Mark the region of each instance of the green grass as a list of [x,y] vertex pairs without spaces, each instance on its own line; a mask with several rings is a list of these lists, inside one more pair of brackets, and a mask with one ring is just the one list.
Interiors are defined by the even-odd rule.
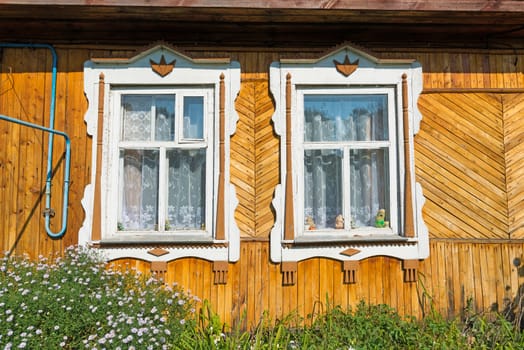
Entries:
[[520,329],[521,314],[515,314],[520,308],[512,308],[511,318],[497,313],[475,313],[468,306],[460,319],[447,320],[432,308],[422,320],[402,316],[394,309],[386,305],[372,305],[362,302],[352,308],[346,309],[324,302],[325,312],[303,319],[294,313],[273,321],[266,313],[256,326],[249,330],[223,324],[206,300],[196,312],[197,299],[190,296],[177,286],[165,286],[161,282],[133,271],[109,270],[96,251],[69,247],[63,257],[34,261],[24,258],[3,258],[0,262],[0,349],[216,349],[479,349],[524,349],[524,336]]

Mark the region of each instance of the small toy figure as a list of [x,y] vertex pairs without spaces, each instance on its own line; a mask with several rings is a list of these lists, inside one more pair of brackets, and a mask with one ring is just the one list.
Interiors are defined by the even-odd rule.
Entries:
[[316,228],[315,222],[311,216],[307,216],[306,219],[306,229],[309,230],[315,230]]
[[335,221],[335,228],[338,229],[344,229],[344,219],[342,215],[340,214],[336,216]]
[[375,227],[379,228],[383,228],[386,227],[385,222],[385,209],[379,209],[375,219]]

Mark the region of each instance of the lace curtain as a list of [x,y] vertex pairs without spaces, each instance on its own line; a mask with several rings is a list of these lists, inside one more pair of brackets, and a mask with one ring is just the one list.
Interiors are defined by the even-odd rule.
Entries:
[[[136,141],[136,145],[143,145],[143,149],[121,149],[120,156],[123,161],[123,167],[120,172],[121,190],[121,206],[118,224],[118,230],[156,231],[163,227],[164,231],[191,229],[204,229],[205,217],[205,199],[206,149],[186,149],[166,148],[166,169],[159,169],[160,147],[150,141],[174,141],[175,123],[175,100],[174,95],[153,96],[149,95],[126,95],[122,97],[123,115],[121,141]],[[184,120],[189,119],[184,136],[192,138],[202,138],[202,112],[203,98],[197,97],[188,103],[190,111]],[[167,194],[161,197],[165,199],[166,221],[159,224],[159,178],[166,178],[167,186]],[[193,126],[198,123],[201,128]]]
[[[345,218],[345,229],[368,226],[374,226],[376,213],[383,207],[389,213],[388,154],[387,147],[373,147],[369,141],[385,141],[388,137],[386,108],[387,98],[383,95],[306,95],[304,99],[305,115],[304,140],[307,147],[304,153],[304,216],[306,220],[306,229],[336,229],[336,219],[338,215],[344,216],[344,206],[350,205],[350,218]],[[348,186],[349,198],[344,199],[344,186]],[[342,169],[347,162],[342,161],[349,156],[349,169]],[[315,146],[322,143],[323,147]]]

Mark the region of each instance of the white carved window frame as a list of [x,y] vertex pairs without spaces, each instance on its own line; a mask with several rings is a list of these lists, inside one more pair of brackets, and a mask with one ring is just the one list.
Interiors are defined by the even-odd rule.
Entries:
[[[235,132],[238,119],[234,106],[234,101],[240,89],[240,66],[237,62],[226,59],[194,59],[165,45],[157,45],[131,58],[119,59],[91,59],[84,64],[84,90],[89,104],[85,117],[88,134],[93,137],[92,142],[91,183],[86,186],[82,203],[85,213],[85,219],[78,235],[78,244],[99,246],[109,260],[121,258],[136,258],[148,261],[168,261],[184,257],[195,257],[213,261],[237,261],[240,253],[240,234],[234,218],[234,212],[238,202],[234,187],[230,182],[230,136]],[[112,158],[113,150],[109,149],[119,135],[118,131],[110,130],[111,118],[115,118],[111,99],[119,88],[125,87],[165,89],[174,88],[180,89],[197,87],[205,86],[207,90],[211,89],[214,113],[212,129],[214,154],[212,167],[213,183],[212,213],[213,231],[208,237],[183,236],[178,238],[173,235],[145,237],[131,237],[125,234],[119,239],[110,224],[116,222],[107,215],[115,215],[115,211],[109,208],[115,204],[110,202],[111,170]],[[220,149],[223,149],[223,211],[224,239],[217,239],[215,232],[218,203],[217,192],[220,163]],[[100,203],[95,203],[95,193],[97,166],[97,139],[100,114],[99,104],[103,104],[103,142],[101,156]],[[93,238],[93,214],[97,205],[101,206],[101,230],[99,239]],[[173,70],[163,76],[152,69],[153,63],[169,66],[173,62]],[[161,254],[151,254],[151,248],[161,247]],[[223,141],[219,136],[221,126],[224,134]],[[224,115],[223,126],[220,125],[220,114]]]
[[[274,97],[276,106],[273,120],[275,131],[280,136],[281,168],[280,184],[276,188],[273,203],[276,214],[275,224],[270,234],[271,260],[276,263],[283,262],[296,262],[315,257],[324,257],[342,261],[357,261],[376,256],[388,256],[404,260],[419,260],[429,257],[429,234],[422,216],[422,208],[425,202],[420,184],[415,181],[414,136],[418,131],[422,117],[417,107],[417,101],[422,89],[422,68],[415,60],[379,59],[361,49],[345,44],[318,59],[283,59],[272,64],[270,68],[270,89]],[[395,236],[390,238],[380,237],[359,237],[338,239],[328,236],[321,236],[317,239],[305,239],[301,229],[303,213],[298,213],[299,201],[303,201],[303,189],[299,188],[302,166],[296,166],[304,161],[293,142],[304,137],[292,129],[297,125],[296,119],[301,117],[297,100],[303,87],[323,89],[335,88],[339,89],[378,88],[391,87],[395,90],[396,118],[401,119],[396,123],[399,129],[396,143],[400,145],[403,138],[402,131],[403,107],[402,94],[403,76],[407,89],[407,99],[408,141],[409,154],[408,165],[411,175],[410,183],[413,205],[413,219],[414,233],[412,237]],[[286,192],[287,163],[288,157],[292,157],[292,200],[295,204],[293,212],[294,234],[292,239],[286,239],[285,229],[287,190]],[[405,190],[404,179],[406,171],[401,149],[399,149],[397,190],[401,193],[399,198],[403,198]],[[339,72],[334,62],[348,66],[354,65],[354,71],[347,75]],[[401,221],[404,221],[405,209],[403,204],[399,205]],[[290,133],[292,154],[288,154],[287,144]],[[292,126],[291,130],[287,130],[288,124]],[[286,119],[290,112],[290,122]]]

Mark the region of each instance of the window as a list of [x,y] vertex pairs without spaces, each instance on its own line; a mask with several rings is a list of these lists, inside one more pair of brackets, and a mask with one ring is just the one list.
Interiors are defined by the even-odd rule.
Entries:
[[193,59],[164,45],[158,45],[130,58],[92,59],[84,66],[84,86],[89,105],[85,118],[89,135],[93,135],[91,184],[87,186],[82,202],[87,216],[79,233],[79,243],[98,246],[106,252],[109,259],[127,257],[153,261],[158,260],[167,261],[186,256],[198,257],[217,262],[236,261],[239,255],[239,231],[233,219],[237,202],[234,187],[229,184],[229,140],[238,118],[234,109],[234,99],[240,88],[240,69],[238,63],[225,59]]
[[[302,157],[303,161],[297,164],[297,174],[304,174],[299,179],[298,187],[303,208],[299,222],[304,222],[304,230],[298,234],[319,236],[320,231],[326,235],[347,236],[378,234],[389,234],[398,231],[396,183],[396,139],[394,90],[390,88],[347,88],[325,89],[297,88],[297,114],[301,116],[297,121],[296,134],[294,140],[297,159]],[[385,223],[376,224],[376,214],[382,209],[386,214]]]
[[118,145],[114,152],[114,162],[119,164],[118,173],[110,177],[119,182],[113,186],[112,197],[115,203],[119,203],[115,226],[119,232],[195,233],[209,235],[212,224],[213,173],[209,164],[213,165],[213,96],[212,89],[184,89],[168,88],[154,91],[138,89],[116,89],[112,91],[116,118],[112,118],[114,125],[113,130],[120,130]]
[[423,196],[421,186],[414,181],[414,138],[421,118],[416,103],[422,88],[422,70],[414,60],[380,59],[360,49],[345,45],[330,52],[318,59],[284,59],[271,65],[270,72],[271,90],[275,98],[276,110],[273,119],[276,132],[281,138],[281,182],[276,191],[273,203],[277,216],[275,225],[271,233],[271,257],[274,262],[293,262],[320,256],[344,261],[359,260],[378,255],[386,255],[406,260],[423,259],[429,255],[428,233],[422,218]]

